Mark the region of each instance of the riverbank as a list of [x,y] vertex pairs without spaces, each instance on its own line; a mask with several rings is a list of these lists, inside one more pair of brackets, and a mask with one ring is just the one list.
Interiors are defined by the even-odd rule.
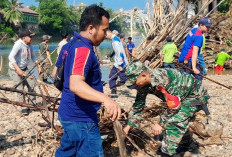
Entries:
[[[19,112],[21,108],[8,104],[1,103],[0,113],[1,117],[0,122],[0,156],[5,157],[10,157],[8,156],[17,157],[35,157],[39,155],[44,157],[48,156],[52,156],[52,153],[56,150],[59,145],[60,137],[56,132],[51,129],[45,128],[38,125],[40,123],[44,123],[43,119],[40,112],[36,111],[32,111],[29,116],[25,117]],[[200,146],[199,149],[202,154],[193,154],[189,152],[184,156],[204,157],[205,156],[221,156],[228,157],[232,156],[232,115],[231,117],[232,109],[231,105],[232,95],[232,91],[224,88],[211,82],[207,80],[204,80],[203,83],[208,91],[208,92],[211,97],[209,101],[209,109],[211,113],[211,118],[209,121],[210,125],[214,121],[221,122],[219,123],[223,125],[221,139],[222,139],[221,143],[213,143],[210,145]],[[129,110],[134,101],[134,99],[137,91],[128,89],[123,86],[118,89],[119,97],[115,99],[121,106],[125,110]],[[223,75],[219,76],[213,75],[209,75],[208,77],[229,86],[232,84],[232,75]],[[13,82],[8,80],[0,80],[0,85],[7,87],[13,87]],[[147,99],[148,100],[147,105],[150,105],[152,102],[159,103],[160,100],[154,96],[149,95]],[[3,93],[6,97],[12,100],[17,100],[16,93],[4,92]],[[49,92],[52,96],[56,96],[60,93],[54,89],[49,87]],[[109,95],[110,91],[107,84],[104,88],[104,92]],[[55,125],[61,125],[57,119],[57,113],[55,113]],[[112,146],[111,150],[112,148],[117,149],[117,144]],[[118,156],[117,152],[116,154],[111,154],[111,156]],[[139,155],[131,155],[137,157]]]

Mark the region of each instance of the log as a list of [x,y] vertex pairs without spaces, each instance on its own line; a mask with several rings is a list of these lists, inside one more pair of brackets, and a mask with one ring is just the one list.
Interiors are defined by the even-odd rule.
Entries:
[[[9,91],[19,93],[26,95],[28,95],[42,97],[42,95],[37,93],[32,92],[28,92],[21,90],[16,89],[14,88],[4,87],[0,85],[0,90]],[[55,101],[59,101],[61,99],[59,98],[49,96],[45,96],[46,98],[46,99]]]
[[125,140],[125,136],[121,136],[125,134],[124,133],[122,129],[122,127],[119,121],[115,120],[117,121],[113,122],[114,130],[116,134],[118,145],[119,145],[120,157],[127,157],[127,154],[125,145],[124,140]]
[[[34,105],[22,102],[14,101],[4,98],[0,98],[0,102],[5,103],[11,104],[24,107],[33,108],[40,110],[44,110],[47,109],[43,106]],[[58,110],[59,109],[54,109],[49,107],[48,109],[49,111],[53,111],[57,112]]]

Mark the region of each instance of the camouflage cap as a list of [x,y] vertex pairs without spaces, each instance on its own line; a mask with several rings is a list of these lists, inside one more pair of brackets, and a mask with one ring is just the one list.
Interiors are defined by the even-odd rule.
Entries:
[[137,79],[137,78],[143,71],[146,67],[140,62],[138,62],[140,61],[136,62],[129,64],[129,65],[126,69],[126,75],[127,77],[126,86],[130,86],[134,85]]

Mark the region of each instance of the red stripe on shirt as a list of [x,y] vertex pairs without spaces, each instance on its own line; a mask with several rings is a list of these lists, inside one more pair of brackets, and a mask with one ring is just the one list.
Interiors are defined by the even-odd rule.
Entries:
[[195,33],[194,35],[198,35],[197,36],[199,35],[200,37],[202,34],[202,32],[198,29]]
[[75,52],[75,56],[72,70],[72,74],[75,75],[79,75],[84,76],[84,72],[85,66],[89,56],[90,52],[90,50],[88,48],[84,47],[78,47],[80,48],[76,48]]
[[185,57],[185,59],[188,59],[192,57],[193,47],[193,45],[192,45],[187,54]]

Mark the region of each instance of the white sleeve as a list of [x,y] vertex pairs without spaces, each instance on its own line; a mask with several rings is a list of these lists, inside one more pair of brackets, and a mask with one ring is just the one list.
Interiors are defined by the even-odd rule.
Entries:
[[11,64],[15,62],[16,62],[15,57],[19,51],[20,47],[20,43],[16,42],[13,47],[8,57],[9,61]]
[[116,68],[117,68],[122,65],[123,61],[121,56],[120,55],[121,51],[121,47],[119,42],[118,41],[114,41],[112,44],[114,52],[115,52],[115,63],[114,64]]

